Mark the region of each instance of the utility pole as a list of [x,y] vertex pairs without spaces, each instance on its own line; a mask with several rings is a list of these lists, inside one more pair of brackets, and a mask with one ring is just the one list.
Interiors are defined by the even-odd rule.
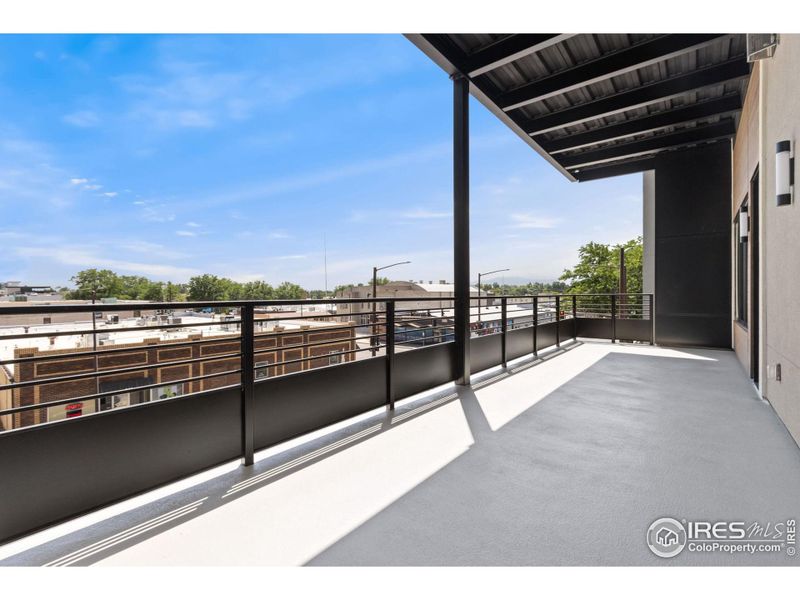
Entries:
[[501,269],[495,270],[488,272],[482,273],[478,273],[478,324],[480,327],[481,313],[481,278],[484,276],[502,272],[510,271],[509,267],[505,269]]
[[380,267],[373,267],[372,290],[372,296],[373,300],[372,305],[372,336],[370,341],[371,345],[371,355],[375,356],[377,352],[377,304],[376,300],[377,294],[377,275],[378,271],[405,264],[410,264],[411,261],[403,261]]

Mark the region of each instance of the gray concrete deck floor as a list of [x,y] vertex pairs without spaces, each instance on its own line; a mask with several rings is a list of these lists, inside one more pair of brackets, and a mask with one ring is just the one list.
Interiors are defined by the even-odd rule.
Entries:
[[394,416],[381,411],[259,454],[253,467],[226,465],[0,547],[0,564],[121,565],[580,565],[800,564],[784,552],[769,554],[682,553],[671,560],[654,557],[645,543],[647,527],[660,516],[697,520],[783,521],[800,516],[800,451],[769,405],[758,397],[732,352],[587,342],[579,342],[539,360],[526,359],[476,379],[471,387],[447,386],[400,404]]

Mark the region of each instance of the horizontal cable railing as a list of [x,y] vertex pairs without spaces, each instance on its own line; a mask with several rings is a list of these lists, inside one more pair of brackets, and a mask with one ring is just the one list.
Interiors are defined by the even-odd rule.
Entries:
[[[131,407],[135,405],[232,387],[241,388],[245,397],[252,397],[255,382],[380,356],[387,363],[387,405],[394,406],[393,367],[395,354],[455,341],[454,297],[417,297],[296,300],[0,306],[0,316],[13,322],[13,316],[43,315],[42,324],[8,324],[0,327],[0,429],[9,430]],[[506,338],[511,331],[531,329],[535,353],[537,328],[554,325],[556,346],[566,337],[577,337],[577,320],[609,320],[614,325],[610,338],[617,339],[617,322],[652,320],[652,294],[549,294],[530,296],[471,296],[469,325],[472,338],[498,334],[502,337],[503,365],[506,361]],[[74,321],[51,322],[56,315],[66,318],[73,314]],[[571,321],[572,329],[562,330],[562,323]]]

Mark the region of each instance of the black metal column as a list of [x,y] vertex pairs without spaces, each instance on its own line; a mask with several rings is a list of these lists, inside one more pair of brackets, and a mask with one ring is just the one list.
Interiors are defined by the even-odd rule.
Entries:
[[573,340],[577,340],[577,295],[572,295],[572,308],[573,330]]
[[616,296],[613,294],[610,295],[611,301],[611,309],[612,331],[612,337],[611,342],[615,343],[617,338],[616,331],[617,308],[616,307]]
[[470,331],[469,327],[470,299],[469,279],[470,275],[469,219],[469,80],[459,73],[452,76],[454,86],[453,105],[454,126],[453,131],[454,220],[454,316],[457,378],[456,383],[462,385],[469,385],[471,372],[470,367]]
[[501,299],[501,329],[502,337],[501,339],[502,343],[501,347],[502,359],[501,358],[503,368],[507,368],[507,336],[508,328],[507,305],[507,297],[503,296]]
[[560,296],[555,296],[555,307],[556,327],[555,331],[556,337],[556,346],[560,348],[560,320],[561,322],[560,313]]
[[386,397],[388,408],[393,411],[395,407],[394,365],[395,359],[395,302],[390,300],[386,302],[386,321],[385,325],[386,329],[385,335],[386,357]]
[[255,375],[254,368],[254,308],[252,304],[241,306],[240,324],[241,340],[241,375],[242,393],[242,463],[246,466],[254,464],[254,379]]
[[533,297],[532,317],[533,349],[533,353],[534,357],[538,356],[538,341],[537,337],[538,329],[538,296]]

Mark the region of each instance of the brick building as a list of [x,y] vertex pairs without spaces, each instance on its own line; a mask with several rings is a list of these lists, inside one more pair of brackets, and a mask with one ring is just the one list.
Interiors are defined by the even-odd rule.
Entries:
[[[186,330],[166,336],[155,330],[143,334],[152,336],[126,343],[124,339],[103,338],[98,355],[79,356],[81,352],[91,352],[91,346],[54,348],[30,347],[13,348],[14,359],[39,357],[43,359],[0,366],[0,385],[91,373],[96,370],[130,369],[123,373],[0,390],[0,410],[74,398],[77,402],[0,416],[0,430],[28,426],[215,388],[239,383],[240,375],[236,373],[187,382],[183,380],[237,370],[240,364],[238,354],[240,347],[237,326],[209,319],[210,323],[188,325]],[[255,362],[257,379],[296,372],[354,360],[357,356],[348,352],[357,349],[350,330],[340,322],[294,319],[285,319],[258,323],[255,334]],[[98,399],[79,401],[79,397],[108,392]],[[196,359],[191,363],[171,366],[167,363]],[[145,385],[150,389],[128,392],[124,390]],[[113,333],[113,329],[99,329],[100,334]],[[119,321],[118,326],[131,326],[124,321]]]

